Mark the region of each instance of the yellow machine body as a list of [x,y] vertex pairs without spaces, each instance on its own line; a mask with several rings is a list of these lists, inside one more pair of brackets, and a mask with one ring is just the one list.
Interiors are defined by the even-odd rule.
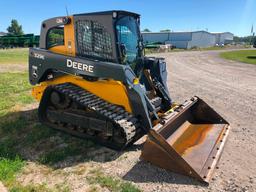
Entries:
[[74,19],[71,15],[70,19],[70,23],[66,25],[64,25],[64,45],[61,45],[55,46],[49,49],[50,51],[61,54],[65,55],[74,56],[75,56],[76,53],[75,48],[75,40]]
[[[91,82],[77,76],[67,75],[55,79],[43,82],[40,85],[36,86],[32,89],[32,93],[33,97],[39,101],[41,100],[42,95],[47,86],[65,83],[71,83],[81,87],[103,99],[111,103],[122,106],[126,109],[126,111],[131,113],[132,111],[127,93],[126,88],[120,81],[108,80],[100,80]],[[76,56],[75,45],[74,19],[71,15],[70,19],[70,23],[64,26],[64,45],[58,45],[50,48],[49,50],[55,53],[72,56]]]
[[126,110],[126,111],[131,113],[132,111],[127,94],[126,88],[121,82],[112,80],[100,80],[92,82],[86,80],[77,76],[67,75],[62,77],[56,78],[52,80],[43,82],[39,85],[34,87],[32,90],[32,94],[34,98],[40,101],[43,93],[46,88],[47,87],[53,85],[65,83],[71,83],[83,88],[88,91],[109,102],[118,105],[123,106]]

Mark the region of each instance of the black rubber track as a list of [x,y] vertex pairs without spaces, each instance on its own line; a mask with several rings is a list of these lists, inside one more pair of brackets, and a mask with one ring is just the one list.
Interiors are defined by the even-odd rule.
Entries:
[[[78,137],[94,140],[96,142],[107,147],[118,150],[122,150],[128,145],[133,143],[145,134],[140,127],[138,119],[131,114],[126,111],[123,107],[116,105],[110,103],[87,91],[82,88],[70,83],[65,83],[47,87],[42,97],[38,110],[39,120],[44,124],[51,127]],[[114,125],[112,137],[107,139],[103,139],[94,134],[94,136],[87,134],[85,130],[73,129],[69,122],[68,127],[63,119],[64,118],[59,118],[57,122],[52,123],[47,116],[48,111],[55,111],[55,113],[59,111],[65,111],[65,109],[56,109],[52,109],[50,99],[52,92],[58,92],[61,96],[69,99],[71,103],[75,103],[80,106],[95,113],[95,116],[105,120],[113,125]],[[119,132],[118,137],[123,137],[114,139],[114,135]],[[115,142],[115,139],[120,139],[119,142]],[[66,102],[63,106],[67,106]],[[105,127],[101,129],[105,131]],[[122,141],[120,144],[120,140]]]

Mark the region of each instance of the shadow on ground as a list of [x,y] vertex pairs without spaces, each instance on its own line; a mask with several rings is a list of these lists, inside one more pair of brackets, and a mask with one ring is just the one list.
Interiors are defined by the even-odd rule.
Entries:
[[256,59],[256,56],[247,56],[248,59]]
[[[0,157],[12,159],[18,156],[24,160],[36,162],[46,165],[54,169],[60,169],[77,165],[77,164],[91,161],[104,163],[105,162],[113,161],[120,157],[124,152],[141,150],[143,144],[133,145],[124,151],[119,152],[98,145],[89,140],[80,139],[58,131],[56,131],[40,124],[37,119],[37,110],[29,110],[27,111],[10,113],[0,118]],[[123,178],[125,180],[137,183],[143,183],[147,182],[162,183],[162,182],[179,184],[194,185],[202,185],[202,184],[193,179],[158,168],[143,161],[139,161]]]
[[178,174],[156,167],[144,161],[140,161],[130,170],[129,171],[124,177],[123,175],[123,179],[137,183],[164,183],[162,182],[176,184],[188,185],[192,185],[207,186],[207,185],[196,180],[192,178]]
[[[0,157],[11,158],[18,156],[25,160],[38,162],[49,166],[55,169],[63,168],[73,166],[79,163],[92,161],[99,162],[105,162],[112,161],[116,159],[126,151],[115,151],[105,147],[100,146],[91,141],[70,136],[70,135],[52,129],[42,125],[38,122],[36,110],[30,110],[28,111],[10,113],[0,118]],[[129,148],[128,151],[137,150],[141,148],[141,145],[136,145]]]

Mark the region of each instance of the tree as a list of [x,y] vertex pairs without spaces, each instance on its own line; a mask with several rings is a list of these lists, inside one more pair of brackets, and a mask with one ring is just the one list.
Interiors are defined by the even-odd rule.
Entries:
[[165,30],[160,30],[160,32],[171,32],[171,30],[169,29],[163,29]]
[[252,37],[254,38],[252,42],[253,42],[253,47],[256,48],[256,36]]
[[242,37],[234,36],[234,40],[233,38],[234,42],[238,43],[243,42],[247,44],[253,44],[254,40],[255,42],[256,37],[254,36],[248,36]]
[[152,32],[147,28],[146,28],[141,32]]
[[11,22],[11,24],[7,29],[8,33],[12,35],[22,35],[24,34],[22,29],[22,25],[19,25],[18,21],[15,19],[14,18]]
[[241,38],[237,36],[234,36],[233,39],[233,41],[237,43],[240,42],[241,42]]

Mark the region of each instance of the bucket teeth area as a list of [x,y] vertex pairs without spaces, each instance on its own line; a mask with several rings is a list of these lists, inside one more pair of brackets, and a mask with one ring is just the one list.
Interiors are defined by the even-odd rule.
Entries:
[[193,97],[190,101],[187,101],[173,112],[171,114],[167,114],[165,125],[156,125],[150,132],[142,152],[142,159],[150,162],[153,164],[166,169],[196,178],[201,181],[208,183],[208,182],[219,159],[229,131],[229,124],[223,118],[201,99],[197,97]]

